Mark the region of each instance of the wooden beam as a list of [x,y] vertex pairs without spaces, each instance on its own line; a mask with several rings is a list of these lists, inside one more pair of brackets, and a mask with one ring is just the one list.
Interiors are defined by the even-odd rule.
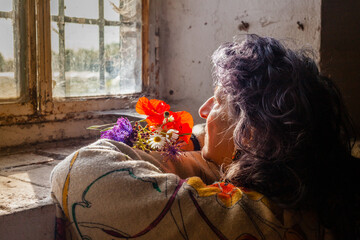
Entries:
[[37,14],[37,24],[38,44],[37,53],[38,61],[37,59],[38,73],[38,110],[40,114],[44,114],[51,113],[53,105],[52,98],[52,90],[51,53],[51,41],[50,36],[51,32],[50,27],[50,0],[36,0]]
[[29,100],[33,107],[34,114],[37,109],[37,71],[36,52],[37,48],[36,43],[36,21],[35,4],[35,0],[28,0],[25,5],[26,23],[27,21],[26,27],[27,31],[26,32],[26,50],[25,54],[26,58],[26,62],[25,67],[27,76],[26,81],[27,79],[27,84],[25,84],[27,92],[25,96],[29,97]]
[[66,79],[65,74],[66,65],[65,44],[65,28],[64,13],[65,3],[64,5],[64,0],[59,0],[58,5],[58,15],[57,21],[59,32],[58,36],[59,40],[59,50],[58,48],[59,53],[58,57],[58,61],[59,67],[58,65],[59,71],[59,82],[64,82],[65,86],[64,87],[64,93],[65,97],[71,96],[70,95],[70,80]]
[[12,18],[12,14],[14,14],[12,12],[8,12],[0,11],[0,18]]
[[149,73],[149,23],[149,0],[142,0],[142,77],[143,89],[147,89],[148,88],[150,84]]
[[99,88],[100,90],[104,90],[105,88],[105,62],[104,58],[105,52],[105,48],[104,37],[105,39],[104,33],[105,29],[104,22],[105,24],[104,13],[104,0],[99,0],[99,21],[98,19],[99,25],[99,72],[99,84],[100,84]]
[[[78,17],[74,17],[64,16],[64,22],[73,23],[84,24],[95,25],[99,25],[99,19],[82,18]],[[104,26],[130,26],[134,24],[134,22],[129,22],[123,21],[125,22],[115,21],[104,20]],[[59,21],[59,16],[56,15],[52,15],[51,17],[52,21],[57,22]]]

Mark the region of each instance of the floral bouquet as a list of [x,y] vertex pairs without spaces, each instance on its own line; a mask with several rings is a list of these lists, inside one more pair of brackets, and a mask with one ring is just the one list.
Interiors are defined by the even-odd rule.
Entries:
[[[131,123],[128,119],[123,117],[117,119],[117,123],[89,127],[88,129],[99,130],[101,131],[101,138],[109,139],[125,143],[130,146],[147,152],[154,151],[160,152],[166,160],[175,160],[178,156],[182,154],[182,146],[186,143],[188,143],[192,133],[193,121],[191,114],[185,111],[177,112],[170,111],[170,106],[163,101],[154,99],[150,100],[145,97],[141,97],[136,104],[136,111],[140,114],[148,116],[145,120],[135,121],[133,125]],[[142,126],[141,122],[146,122],[146,125]]]

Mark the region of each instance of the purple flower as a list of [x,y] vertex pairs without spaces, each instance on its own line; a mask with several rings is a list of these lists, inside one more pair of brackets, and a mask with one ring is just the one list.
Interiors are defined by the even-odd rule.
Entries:
[[120,117],[122,118],[118,118],[117,123],[113,128],[105,131],[101,132],[101,136],[100,138],[104,139],[109,139],[125,143],[129,145],[132,145],[130,137],[131,137],[133,131],[133,127],[131,125],[130,121],[126,118]]
[[122,118],[118,118],[117,122],[117,126],[118,126],[124,131],[130,132],[130,134],[132,130],[132,126],[129,120],[126,118],[120,117]]
[[181,147],[183,142],[181,141],[177,142],[167,142],[163,148],[161,154],[164,158],[164,160],[177,160],[178,157],[182,154],[182,150]]

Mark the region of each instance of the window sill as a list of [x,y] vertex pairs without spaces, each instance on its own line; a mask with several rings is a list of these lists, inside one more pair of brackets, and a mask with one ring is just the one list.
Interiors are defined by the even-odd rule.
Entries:
[[50,174],[55,165],[74,151],[94,141],[94,139],[91,140],[77,140],[65,141],[42,144],[27,148],[15,149],[7,156],[3,151],[0,157],[0,235],[1,239],[53,239],[55,220],[55,209],[50,194]]
[[[59,129],[57,122],[41,123],[45,127],[41,128],[32,124],[25,126],[20,126],[12,125],[10,130],[11,134],[6,134],[0,126],[0,134],[5,141],[1,142],[10,145],[8,140],[17,135],[19,140],[23,143],[20,145],[0,147],[0,218],[7,215],[44,206],[52,205],[52,201],[50,197],[50,173],[56,164],[74,151],[96,140],[99,136],[99,132],[85,129],[91,125],[115,122],[118,117],[123,116],[127,117],[132,120],[144,118],[131,109],[124,110],[100,111],[89,112],[91,119],[69,119],[69,121],[61,122],[63,127]],[[48,132],[48,140],[38,142],[35,146],[29,137],[35,135],[34,141],[44,140],[40,138],[42,132]],[[52,133],[57,130],[62,132],[59,138],[55,138]],[[69,128],[73,134],[65,135]],[[85,130],[87,134],[84,138],[82,134]],[[37,128],[34,132],[32,128]],[[0,233],[2,226],[0,223]],[[81,122],[80,125],[75,122]]]
[[0,156],[0,216],[14,213],[16,212],[39,207],[53,203],[52,202],[50,196],[50,174],[55,165],[74,151],[88,144],[95,140],[79,141],[72,140],[70,141],[49,143],[47,144],[39,144],[30,148],[21,149],[15,150],[8,155],[4,155]]
[[60,118],[53,117],[55,118],[44,119],[40,118],[26,121],[21,123],[3,124],[0,123],[0,144],[0,156],[3,151],[10,152],[14,151],[11,149],[16,149],[20,147],[28,146],[44,142],[49,142],[73,139],[93,139],[100,136],[98,131],[92,131],[87,129],[89,126],[106,124],[116,122],[116,119],[121,116],[127,117],[131,120],[140,120],[143,116],[136,113],[135,108],[131,109],[114,110],[104,111],[91,111],[79,113],[66,114]]

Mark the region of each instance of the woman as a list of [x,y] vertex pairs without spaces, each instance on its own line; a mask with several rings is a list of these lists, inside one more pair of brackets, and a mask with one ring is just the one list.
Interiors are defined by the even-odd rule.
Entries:
[[[213,55],[215,82],[215,93],[199,110],[200,116],[206,119],[205,134],[197,134],[202,147],[201,155],[197,152],[189,152],[179,161],[162,161],[160,156],[155,153],[148,154],[133,149],[124,144],[112,141],[101,140],[72,154],[55,168],[52,175],[52,188],[54,199],[61,208],[57,214],[63,213],[63,221],[68,221],[69,237],[83,239],[126,239],[130,238],[149,239],[359,239],[359,198],[353,179],[355,169],[350,167],[358,164],[350,155],[351,125],[337,90],[330,80],[319,75],[316,65],[306,54],[287,49],[275,39],[249,35],[244,42],[223,44]],[[58,237],[65,232],[58,231]]]

